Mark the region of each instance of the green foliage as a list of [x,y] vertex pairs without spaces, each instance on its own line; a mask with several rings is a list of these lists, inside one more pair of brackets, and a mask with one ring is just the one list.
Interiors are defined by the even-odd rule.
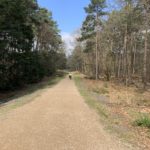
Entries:
[[[14,1],[6,0],[1,0],[0,3],[0,63],[0,90],[8,90],[16,88],[28,83],[34,83],[39,81],[45,76],[49,76],[56,72],[57,67],[57,63],[56,59],[61,56],[66,54],[59,51],[61,42],[61,37],[60,37],[56,22],[52,19],[52,13],[43,8],[40,8],[35,0],[12,0]],[[65,59],[60,60],[64,63]]]
[[91,0],[91,3],[87,6],[89,7],[85,7],[86,14],[87,13],[89,14],[98,13],[98,17],[99,16],[105,15],[105,12],[103,10],[106,6],[106,0]]
[[106,81],[103,86],[105,87],[103,88],[108,88],[108,83]]
[[[149,30],[150,18],[150,2],[146,0],[122,0],[118,2],[117,9],[112,10],[106,9],[110,12],[105,14],[105,0],[91,0],[89,5],[85,9],[87,15],[82,25],[81,30],[81,36],[79,39],[77,45],[80,41],[81,48],[81,52],[79,57],[77,58],[78,55],[73,55],[77,52],[76,47],[72,54],[72,67],[91,77],[101,78],[105,78],[109,81],[111,79],[116,79],[123,83],[127,85],[142,81],[144,90],[148,86],[148,82],[150,82],[150,59],[148,59],[150,56],[149,47],[150,49],[150,34]],[[80,59],[82,63],[77,63],[79,62],[74,60]],[[80,70],[77,68],[83,68]]]
[[83,69],[81,67],[83,63],[82,56],[82,49],[81,45],[77,45],[75,48],[75,52],[74,50],[72,56],[71,55],[68,59],[68,68],[71,70],[77,70],[81,71]]
[[134,124],[138,126],[140,126],[150,128],[150,117],[147,115],[143,115],[143,116],[136,120]]
[[92,38],[94,35],[95,37],[96,32],[96,28],[100,27],[102,24],[102,20],[101,16],[102,18],[106,13],[102,10],[106,7],[105,2],[105,0],[91,0],[91,3],[87,6],[89,7],[85,7],[85,11],[87,14],[87,16],[84,22],[83,23],[81,30],[81,36],[80,40],[83,41],[87,39]]
[[103,94],[108,94],[109,92],[107,88],[101,87],[100,89],[100,93]]
[[100,87],[95,87],[91,89],[93,90],[92,91],[96,93],[103,94],[108,94],[109,92],[107,88],[103,87],[99,88]]

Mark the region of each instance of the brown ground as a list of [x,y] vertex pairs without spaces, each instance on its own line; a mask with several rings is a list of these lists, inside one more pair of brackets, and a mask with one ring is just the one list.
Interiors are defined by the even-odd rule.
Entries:
[[[101,110],[103,108],[102,112],[108,115],[103,121],[106,126],[105,128],[107,128],[124,140],[129,142],[139,147],[139,149],[144,150],[150,150],[150,132],[149,128],[138,126],[135,123],[136,120],[141,118],[143,116],[150,116],[150,88],[145,91],[132,85],[128,87],[120,83],[114,81],[108,82],[100,80],[98,81],[88,79],[83,76],[84,75],[77,74],[80,78],[80,85],[81,89],[85,89],[86,93],[92,100],[94,102],[101,108],[97,107],[95,107]],[[87,94],[88,91],[89,94]]]
[[131,147],[127,147],[118,140],[110,136],[103,128],[99,121],[97,114],[90,109],[85,103],[83,99],[80,95],[74,83],[66,78],[54,87],[53,88],[49,88],[45,91],[33,101],[27,104],[0,116],[0,150],[118,150],[131,149]]

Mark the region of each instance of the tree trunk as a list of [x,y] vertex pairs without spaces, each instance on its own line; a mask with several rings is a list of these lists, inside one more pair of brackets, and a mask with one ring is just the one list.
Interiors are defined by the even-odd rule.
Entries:
[[118,58],[119,56],[118,65],[118,75],[117,75],[119,79],[120,77],[121,65],[121,55],[122,55],[120,51]]
[[[96,80],[98,80],[98,35],[97,28],[98,26],[96,24],[96,45],[95,49],[96,61],[95,59],[96,63],[95,61],[96,65]],[[98,14],[96,14],[96,21],[98,25]]]
[[136,42],[133,47],[133,59],[132,72],[133,76],[135,73],[135,68],[136,56]]
[[145,36],[145,46],[144,50],[143,65],[143,87],[145,90],[147,83],[147,57],[148,43],[148,8],[147,4],[148,5],[146,0],[145,5],[146,9],[145,7],[146,11],[145,9],[145,20],[146,18],[145,23],[145,34],[144,32]]
[[128,57],[127,44],[128,37],[127,36],[127,23],[126,26],[125,36],[124,39],[125,37],[124,42],[124,48],[125,62],[124,67],[125,81],[126,86],[128,83]]
[[148,42],[148,32],[146,27],[145,40],[145,45],[144,52],[143,65],[143,88],[145,89],[146,88],[147,80],[147,56]]

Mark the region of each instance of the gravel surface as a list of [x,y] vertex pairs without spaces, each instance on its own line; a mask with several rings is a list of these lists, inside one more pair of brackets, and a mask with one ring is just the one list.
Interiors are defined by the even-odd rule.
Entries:
[[132,149],[121,142],[107,133],[103,128],[104,127],[100,124],[99,117],[93,110],[89,108],[80,95],[73,81],[66,78],[59,83],[55,86],[46,90],[33,101],[27,104],[9,112],[10,113],[5,114],[0,117],[0,150],[127,150]]

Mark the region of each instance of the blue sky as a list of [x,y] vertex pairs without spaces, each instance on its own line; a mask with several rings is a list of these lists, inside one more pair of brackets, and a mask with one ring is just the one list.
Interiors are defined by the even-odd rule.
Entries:
[[[52,11],[54,20],[57,21],[59,28],[61,31],[61,33],[62,37],[68,46],[68,49],[72,49],[74,45],[74,38],[72,34],[73,32],[81,27],[82,23],[85,18],[86,15],[84,11],[84,7],[88,5],[90,2],[90,0],[38,0],[39,5],[42,7],[44,7],[51,11]],[[109,8],[112,8],[110,7],[113,3],[112,2],[116,0],[107,0],[107,4],[109,5]]]
[[71,33],[72,32],[76,29],[80,27],[84,19],[85,15],[83,8],[88,5],[88,4],[90,0],[38,0],[38,4],[39,2],[40,6],[45,7],[50,10],[52,11],[54,20],[56,20],[59,26],[59,29],[63,32]]
[[[85,13],[83,8],[89,4],[90,2],[90,0],[38,0],[38,4],[39,2],[40,6],[45,7],[53,12],[53,16],[54,20],[56,20],[59,26],[59,29],[63,32],[71,33],[72,32],[81,26],[82,23],[85,17]],[[113,3],[109,1],[115,1],[113,0],[108,0],[110,5],[110,3]]]

